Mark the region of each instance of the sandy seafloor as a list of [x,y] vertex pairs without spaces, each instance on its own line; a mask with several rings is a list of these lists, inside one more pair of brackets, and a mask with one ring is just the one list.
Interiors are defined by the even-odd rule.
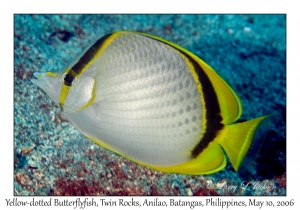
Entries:
[[[286,195],[286,15],[185,15],[14,15],[14,22],[14,186],[14,195],[195,195]],[[189,175],[162,173],[134,163],[114,153],[94,144],[80,133],[64,118],[60,109],[42,90],[30,82],[33,72],[59,71],[87,47],[102,36],[117,30],[129,30],[143,32],[159,36],[176,43],[193,52],[214,68],[232,87],[239,95],[243,104],[243,114],[240,121],[275,113],[279,120],[273,122],[251,172],[247,177],[238,177],[229,162],[224,170],[210,175]],[[241,183],[248,184],[246,188],[241,187]]]

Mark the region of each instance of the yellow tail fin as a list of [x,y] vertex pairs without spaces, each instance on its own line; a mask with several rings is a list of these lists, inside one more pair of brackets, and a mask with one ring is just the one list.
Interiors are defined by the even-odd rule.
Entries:
[[[255,159],[261,146],[268,126],[266,126],[268,122],[268,116],[265,116],[258,118],[244,122],[230,125],[225,125],[224,133],[218,142],[219,142],[226,152],[231,162],[233,167],[238,173],[243,172],[239,170],[244,170],[249,167]],[[244,167],[240,167],[242,163]]]

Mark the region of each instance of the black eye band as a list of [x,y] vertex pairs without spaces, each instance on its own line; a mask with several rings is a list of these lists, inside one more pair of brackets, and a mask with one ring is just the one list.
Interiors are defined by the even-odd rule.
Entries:
[[73,86],[72,85],[74,82],[76,78],[76,77],[70,74],[66,74],[63,79],[65,85],[69,86]]

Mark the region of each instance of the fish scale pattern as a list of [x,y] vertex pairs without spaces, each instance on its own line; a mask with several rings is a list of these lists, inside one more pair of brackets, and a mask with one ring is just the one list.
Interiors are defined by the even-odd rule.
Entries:
[[[69,113],[67,116],[79,130],[94,139],[98,139],[131,159],[151,165],[173,165],[185,162],[190,159],[190,152],[199,141],[202,131],[203,104],[201,104],[201,97],[193,77],[185,61],[179,52],[169,46],[146,37],[135,34],[119,34],[121,35],[111,42],[91,67],[96,76],[97,95],[94,104],[86,109],[79,112]],[[90,119],[89,121],[79,119]]]

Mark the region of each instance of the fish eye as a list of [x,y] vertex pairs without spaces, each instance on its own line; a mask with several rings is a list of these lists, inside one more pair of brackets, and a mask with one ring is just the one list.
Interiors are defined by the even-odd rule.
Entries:
[[77,77],[71,74],[63,74],[62,79],[63,83],[68,86],[70,86],[74,85],[77,78]]

